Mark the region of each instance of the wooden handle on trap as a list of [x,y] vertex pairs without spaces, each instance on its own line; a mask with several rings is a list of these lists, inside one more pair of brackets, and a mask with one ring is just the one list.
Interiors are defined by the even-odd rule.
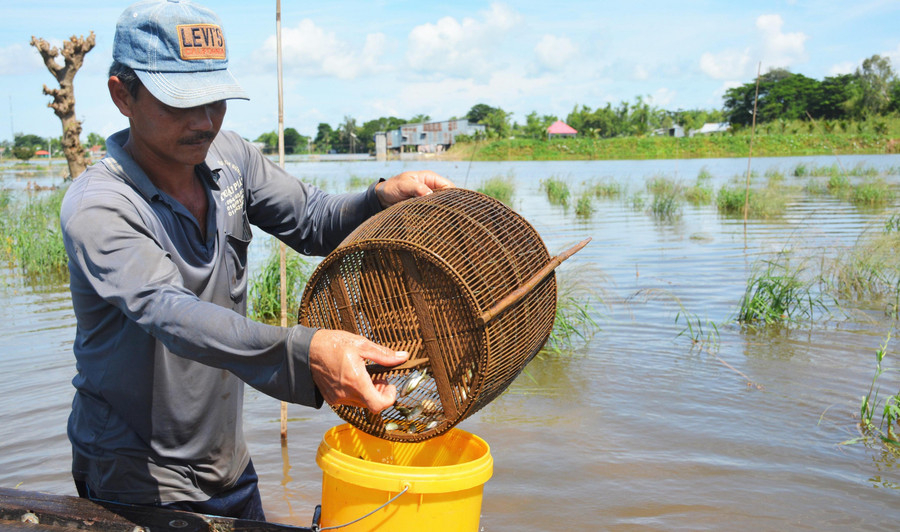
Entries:
[[571,248],[550,260],[545,266],[518,288],[506,296],[491,308],[485,312],[480,316],[480,320],[483,325],[486,325],[500,314],[520,300],[559,266],[564,261],[583,248],[591,241],[591,237],[588,237]]

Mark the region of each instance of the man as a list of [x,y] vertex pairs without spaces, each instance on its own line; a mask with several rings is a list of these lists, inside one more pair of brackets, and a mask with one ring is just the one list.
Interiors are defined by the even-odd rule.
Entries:
[[246,319],[247,253],[253,224],[306,254],[326,254],[363,220],[392,203],[453,185],[432,172],[406,172],[371,186],[364,194],[328,195],[291,177],[233,132],[219,132],[229,99],[248,99],[227,69],[226,39],[218,18],[210,10],[188,2],[151,0],[128,7],[117,24],[108,88],[114,103],[131,126],[107,139],[108,157],[91,167],[69,187],[61,211],[61,223],[69,261],[71,293],[77,321],[75,394],[68,430],[73,449],[73,475],[79,495],[96,499],[164,506],[217,515],[264,520],[256,477],[243,436],[241,414],[244,382],[273,397],[318,408],[324,403],[363,406],[377,413],[394,403],[395,387],[368,379],[364,360],[394,366],[409,356],[341,331],[268,326]]

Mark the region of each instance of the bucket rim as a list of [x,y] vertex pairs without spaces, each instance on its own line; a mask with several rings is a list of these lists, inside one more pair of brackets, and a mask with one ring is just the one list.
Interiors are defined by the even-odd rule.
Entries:
[[[332,446],[328,441],[339,433],[353,430],[364,437],[376,438],[346,423],[330,428],[324,435],[316,453],[316,462],[325,474],[349,483],[389,492],[399,492],[408,487],[408,492],[420,494],[454,492],[481,486],[491,478],[493,471],[493,461],[488,444],[478,436],[458,428],[454,428],[431,440],[451,437],[463,437],[474,443],[484,451],[479,457],[459,464],[432,467],[406,466],[374,462],[349,455]],[[427,444],[429,440],[411,443],[382,440],[391,445],[420,445]]]

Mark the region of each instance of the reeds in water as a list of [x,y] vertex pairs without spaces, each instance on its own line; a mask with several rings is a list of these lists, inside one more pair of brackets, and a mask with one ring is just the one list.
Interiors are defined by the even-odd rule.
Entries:
[[67,256],[64,246],[60,226],[59,216],[61,204],[66,188],[58,188],[51,191],[30,192],[21,202],[14,201],[11,192],[5,190],[0,196],[0,230],[3,236],[0,254],[4,259],[18,267],[26,276],[44,278],[49,276],[51,281],[62,281],[67,271]]
[[[280,254],[276,244],[272,249],[262,269],[251,281],[249,292],[250,307],[247,314],[255,320],[273,324],[280,323],[281,312],[280,281]],[[303,288],[313,270],[313,266],[300,255],[289,248],[286,255],[286,293],[288,323],[297,323],[297,313]]]
[[500,201],[508,206],[512,206],[512,201],[515,194],[515,180],[512,174],[504,176],[495,176],[488,179],[476,190],[480,192]]
[[541,189],[546,192],[549,202],[553,205],[568,206],[570,192],[568,184],[563,180],[554,176],[552,176],[545,180],[541,180]]
[[821,285],[821,276],[810,276],[805,263],[792,264],[790,255],[786,252],[782,252],[773,260],[765,260],[755,265],[740,303],[737,320],[741,323],[749,325],[764,325],[797,323],[802,320],[811,321],[815,319],[817,311],[829,312],[824,302],[826,295],[816,288]]

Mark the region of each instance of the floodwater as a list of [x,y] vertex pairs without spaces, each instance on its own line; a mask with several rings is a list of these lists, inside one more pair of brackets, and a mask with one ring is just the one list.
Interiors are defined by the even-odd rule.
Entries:
[[[797,194],[788,198],[787,213],[778,219],[744,221],[718,214],[715,206],[682,205],[679,216],[664,220],[634,206],[630,199],[649,178],[660,175],[692,184],[702,168],[712,174],[715,187],[747,172],[747,159],[710,160],[474,163],[462,162],[289,162],[291,172],[333,191],[345,191],[349,182],[366,181],[411,169],[431,168],[473,189],[492,176],[511,176],[516,184],[515,208],[536,227],[553,255],[590,235],[594,240],[559,269],[561,284],[587,283],[596,295],[589,309],[599,328],[586,342],[574,342],[574,352],[536,359],[505,394],[459,426],[487,440],[495,462],[493,477],[485,484],[481,523],[484,530],[889,530],[900,522],[900,476],[895,457],[875,442],[842,444],[858,436],[859,402],[873,380],[876,351],[895,324],[876,306],[793,327],[755,330],[737,326],[733,320],[753,266],[785,249],[815,257],[851,246],[862,233],[880,229],[898,206],[871,211],[827,195]],[[65,286],[33,287],[4,266],[0,312],[0,486],[74,495],[68,471],[70,452],[64,429],[72,395],[74,319]],[[265,509],[271,521],[308,526],[321,489],[321,472],[313,459],[323,433],[342,421],[328,409],[289,408],[288,444],[282,448],[279,437],[279,402],[247,389],[244,426],[260,477]],[[551,205],[539,189],[539,181],[552,176],[567,181],[575,194],[586,180],[614,179],[629,190],[620,198],[595,201],[596,212],[585,220],[569,209]],[[752,168],[760,176],[772,168],[789,176],[796,164],[898,168],[900,155],[753,159]],[[2,187],[23,189],[29,180],[51,185],[63,170],[29,173],[4,168]],[[717,341],[694,345],[685,330],[685,316],[718,332]],[[258,267],[267,253],[267,238],[256,237],[251,264]],[[896,372],[881,377],[882,398],[899,390]],[[893,342],[884,365],[899,368]]]

